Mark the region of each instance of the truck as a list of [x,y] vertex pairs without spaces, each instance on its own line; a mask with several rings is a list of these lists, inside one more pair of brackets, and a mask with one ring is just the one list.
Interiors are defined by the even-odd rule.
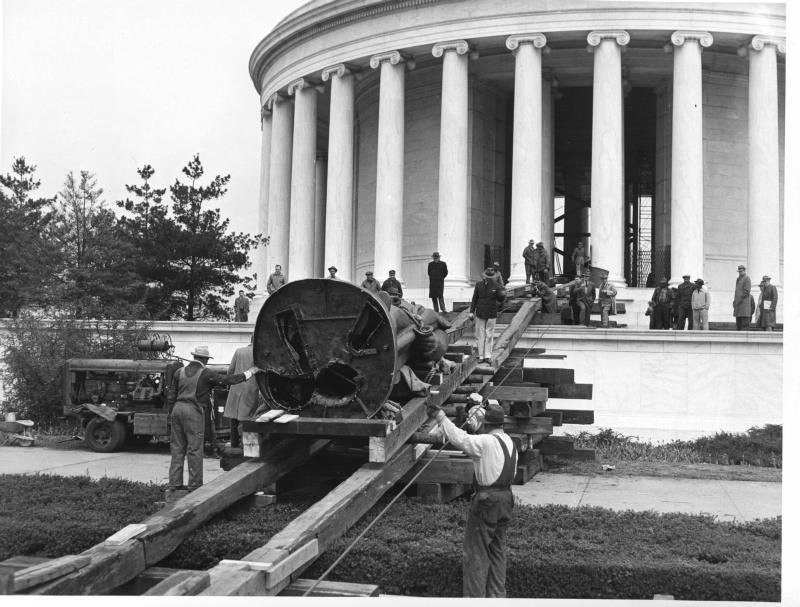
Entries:
[[[91,450],[104,453],[117,451],[128,445],[148,442],[154,438],[169,440],[169,413],[166,402],[167,391],[175,373],[184,366],[182,360],[170,359],[131,360],[74,358],[67,361],[65,381],[63,412],[66,417],[76,419],[84,430],[84,441]],[[228,389],[215,389],[212,394],[213,411],[206,411],[206,439],[229,434],[229,425],[222,415],[227,397]],[[227,373],[227,365],[208,365],[215,371]]]

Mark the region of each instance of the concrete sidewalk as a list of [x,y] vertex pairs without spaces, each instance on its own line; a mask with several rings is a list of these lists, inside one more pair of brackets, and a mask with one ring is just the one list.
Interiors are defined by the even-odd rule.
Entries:
[[[767,482],[620,476],[590,476],[544,472],[538,474],[524,486],[513,486],[514,495],[522,503],[532,505],[559,504],[570,506],[596,506],[619,510],[652,510],[663,513],[676,512],[715,515],[722,521],[744,521],[781,515],[781,483]],[[113,477],[148,483],[166,484],[170,457],[167,452],[123,452],[106,454],[80,449],[61,450],[38,447],[0,447],[0,474],[54,474],[68,476],[87,475],[92,478]],[[207,482],[223,473],[216,458],[204,458],[204,478]]]

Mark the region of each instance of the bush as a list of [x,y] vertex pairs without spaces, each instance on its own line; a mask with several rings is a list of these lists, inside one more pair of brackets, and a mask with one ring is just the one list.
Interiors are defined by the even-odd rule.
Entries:
[[7,326],[8,334],[0,344],[0,348],[4,351],[2,375],[6,399],[0,404],[0,410],[16,412],[26,418],[33,419],[39,425],[50,423],[62,414],[66,360],[74,357],[130,359],[136,357],[136,339],[148,328],[145,323],[129,320],[89,321],[77,320],[66,315],[56,315],[53,319],[43,320],[32,315],[21,314],[18,318],[9,320]]
[[601,458],[635,461],[729,464],[738,464],[782,468],[782,425],[767,425],[763,427],[752,427],[745,433],[720,432],[710,437],[703,437],[690,441],[676,440],[664,443],[641,442],[637,437],[627,436],[610,429],[603,429],[593,434],[584,430],[574,437],[576,446],[594,448]]
[[[554,506],[535,507],[518,506],[508,533],[509,559],[507,588],[510,597],[569,598],[650,598],[657,593],[671,594],[680,599],[777,601],[780,597],[781,518],[737,524],[716,522],[713,517],[649,512],[616,512],[601,508]],[[162,487],[114,480],[91,481],[87,478],[0,475],[0,560],[19,554],[51,557],[82,552],[128,523],[140,521],[153,511],[152,501],[161,498]],[[330,580],[377,584],[384,594],[461,597],[461,551],[468,503],[462,499],[446,505],[430,505],[408,498],[399,500],[332,572]],[[159,565],[177,568],[208,569],[224,558],[239,559],[262,544],[310,505],[307,500],[260,509],[232,508],[208,521]],[[343,537],[337,540],[302,576],[316,579],[340,554],[386,503],[385,498]]]

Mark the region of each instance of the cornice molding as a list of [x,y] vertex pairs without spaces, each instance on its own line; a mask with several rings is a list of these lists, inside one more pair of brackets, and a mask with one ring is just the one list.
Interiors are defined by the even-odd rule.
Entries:
[[687,40],[695,40],[699,43],[701,47],[707,48],[713,44],[713,37],[711,33],[706,31],[694,31],[681,30],[671,33],[670,41],[673,46],[683,46]]
[[470,50],[470,46],[468,42],[464,40],[452,40],[454,41],[441,42],[434,44],[432,48],[432,55],[436,58],[441,58],[446,51],[454,51],[459,55],[466,55]]
[[520,44],[533,44],[534,48],[540,49],[544,48],[547,42],[546,36],[542,33],[515,34],[507,37],[505,44],[507,49],[513,52],[518,51]]
[[597,30],[590,32],[587,36],[587,43],[593,47],[599,46],[602,41],[610,39],[615,40],[619,46],[626,46],[630,41],[630,36],[628,32],[624,30]]

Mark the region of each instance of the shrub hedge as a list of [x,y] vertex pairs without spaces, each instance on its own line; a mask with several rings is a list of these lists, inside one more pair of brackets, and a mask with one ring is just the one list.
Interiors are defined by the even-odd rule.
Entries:
[[[689,600],[745,600],[776,601],[780,599],[781,518],[775,518],[738,524],[717,522],[710,516],[608,510],[594,507],[572,508],[554,505],[541,507],[518,506],[508,534],[509,558],[507,589],[510,597],[643,599],[661,593]],[[126,525],[141,520],[154,510],[152,502],[162,497],[162,487],[117,480],[92,481],[87,478],[0,475],[0,560],[19,554],[53,557],[82,551]],[[464,499],[445,505],[423,504],[412,498],[399,500],[330,575],[332,580],[379,584],[382,593],[421,596],[461,596],[461,549],[468,505]],[[207,522],[159,565],[178,568],[207,569],[223,558],[240,558],[265,542],[310,504],[307,500],[254,509],[233,508]],[[303,576],[318,577],[383,506],[383,501],[336,543]]]

